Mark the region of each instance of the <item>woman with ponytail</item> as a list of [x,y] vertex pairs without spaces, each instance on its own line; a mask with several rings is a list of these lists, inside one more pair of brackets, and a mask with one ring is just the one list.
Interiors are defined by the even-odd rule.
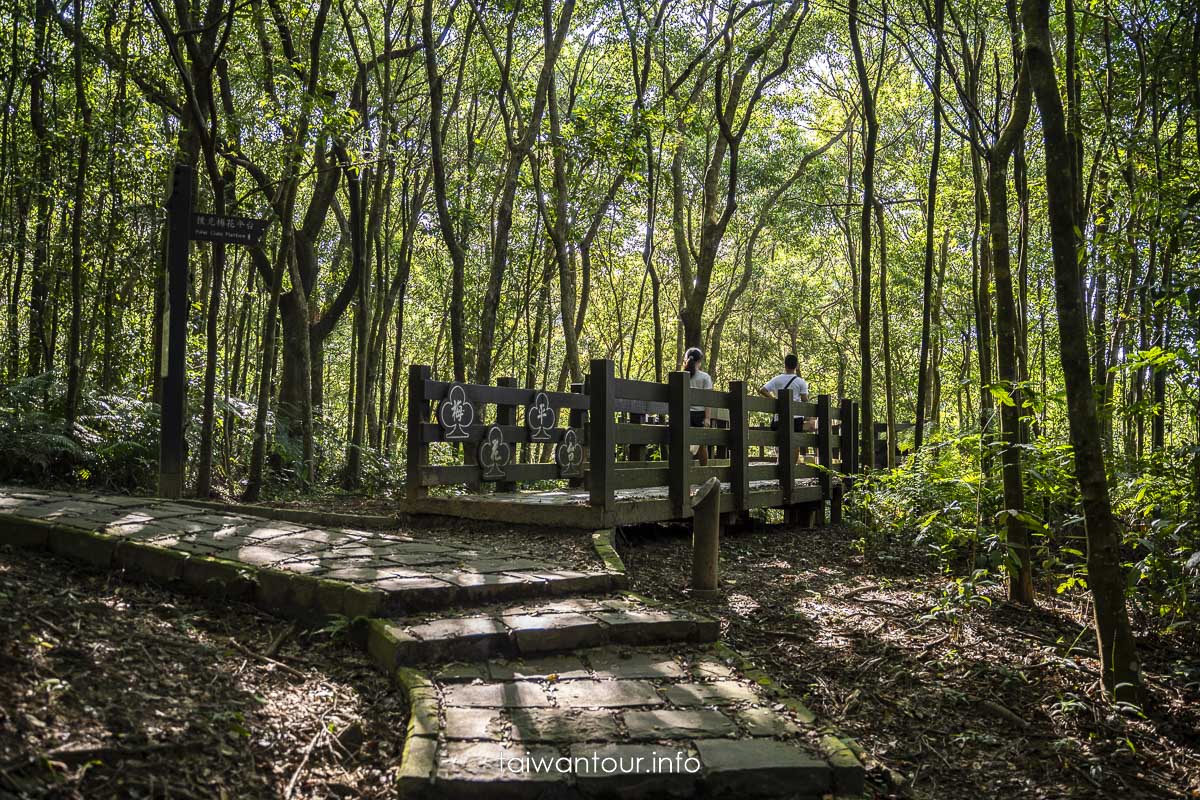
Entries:
[[[700,368],[704,361],[704,354],[698,347],[692,347],[685,352],[682,370],[690,373],[690,388],[710,390],[714,387],[711,376]],[[690,424],[694,427],[708,427],[710,423],[711,408],[701,405],[691,405],[690,410]],[[698,445],[698,456],[700,465],[706,466],[708,461],[708,449],[706,445]]]

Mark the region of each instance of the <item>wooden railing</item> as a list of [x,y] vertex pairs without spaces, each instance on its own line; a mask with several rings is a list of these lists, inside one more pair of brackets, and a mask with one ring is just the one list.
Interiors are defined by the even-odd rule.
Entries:
[[[570,393],[516,387],[513,379],[501,379],[496,387],[433,380],[428,366],[412,365],[409,374],[407,495],[414,500],[427,495],[429,487],[455,485],[479,488],[485,483],[495,483],[497,491],[511,491],[523,484],[563,481],[587,491],[590,505],[605,510],[616,502],[619,490],[665,489],[676,517],[689,517],[691,488],[713,476],[728,485],[736,511],[753,507],[750,494],[768,482],[782,492],[783,506],[792,504],[797,479],[815,479],[824,498],[830,498],[836,478],[856,474],[857,403],[820,394],[812,403],[796,403],[788,390],[771,399],[749,394],[745,381],[732,381],[726,391],[692,389],[686,372],[671,373],[667,384],[617,379],[610,360],[592,360],[586,383],[573,385]],[[693,405],[727,412],[729,427],[691,427],[689,410]],[[462,445],[462,463],[430,465],[430,447],[438,442]],[[792,424],[770,425],[774,416],[789,422],[797,415],[815,421],[815,429],[797,433]],[[715,456],[707,467],[696,464],[690,448],[705,445]],[[767,463],[752,457],[752,450],[773,446],[780,455]],[[790,455],[799,447],[816,456],[796,465]]]

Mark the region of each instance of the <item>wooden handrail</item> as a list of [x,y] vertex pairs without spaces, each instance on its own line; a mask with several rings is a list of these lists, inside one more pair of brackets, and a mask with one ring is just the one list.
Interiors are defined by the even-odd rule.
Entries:
[[[798,501],[796,480],[815,478],[826,500],[843,488],[833,477],[838,472],[846,484],[858,470],[858,413],[855,401],[819,395],[810,403],[797,403],[788,390],[769,400],[750,393],[746,381],[732,381],[725,390],[692,388],[687,372],[672,372],[666,384],[616,378],[613,361],[598,359],[590,362],[586,383],[571,385],[571,392],[547,392],[517,386],[514,378],[501,378],[496,387],[433,380],[429,366],[410,365],[408,393],[407,494],[412,500],[426,497],[430,486],[458,484],[478,489],[484,481],[494,483],[498,492],[515,491],[523,483],[568,480],[574,486],[587,488],[589,504],[603,513],[613,508],[619,489],[664,487],[673,513],[682,519],[691,515],[691,489],[701,480],[715,476],[728,486],[734,511],[751,509],[751,492],[762,492],[765,480],[777,486],[783,506]],[[453,390],[473,406],[460,426],[451,426],[434,416]],[[728,410],[728,427],[691,427],[691,406]],[[525,418],[542,395],[555,412],[542,430]],[[490,437],[507,460],[500,469],[487,472],[485,444]],[[578,445],[568,470],[556,459],[541,462],[541,444],[558,454]],[[714,448],[709,467],[696,464],[690,448],[700,445]],[[817,465],[793,463],[796,448],[815,449]],[[773,463],[765,463],[750,450],[765,445],[777,453]],[[433,443],[439,460],[461,452],[460,463],[430,465]],[[804,415],[813,426],[797,433],[791,420]],[[767,429],[768,414],[780,423]],[[560,412],[567,410],[566,427]]]

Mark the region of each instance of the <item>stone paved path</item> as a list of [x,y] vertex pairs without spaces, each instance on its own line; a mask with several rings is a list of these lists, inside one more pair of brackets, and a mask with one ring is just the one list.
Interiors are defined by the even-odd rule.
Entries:
[[[146,573],[148,577],[166,580],[181,578],[175,571],[204,565],[209,573],[222,563],[266,570],[258,588],[267,607],[290,606],[299,611],[305,604],[304,592],[325,588],[328,595],[338,594],[329,581],[355,588],[342,611],[407,610],[500,599],[513,599],[542,595],[607,591],[620,585],[622,576],[601,569],[588,573],[562,569],[487,545],[420,541],[410,537],[377,532],[324,528],[205,509],[169,501],[96,494],[73,495],[39,490],[0,489],[0,514],[9,519],[46,522],[47,547],[78,555],[81,548],[93,551],[91,560]],[[58,536],[55,531],[72,530],[88,538]],[[313,581],[286,581],[300,575]]]
[[862,794],[863,768],[845,742],[817,726],[811,713],[736,654],[719,644],[716,621],[684,611],[659,608],[636,596],[618,593],[625,576],[611,566],[611,552],[600,546],[606,566],[587,572],[565,570],[492,547],[345,529],[314,527],[158,500],[0,487],[0,542],[35,547],[162,582],[177,582],[214,595],[252,600],[277,613],[308,615],[315,611],[369,617],[367,649],[380,668],[393,674],[411,709],[406,749],[396,773],[401,797],[461,798],[692,797],[823,797]]

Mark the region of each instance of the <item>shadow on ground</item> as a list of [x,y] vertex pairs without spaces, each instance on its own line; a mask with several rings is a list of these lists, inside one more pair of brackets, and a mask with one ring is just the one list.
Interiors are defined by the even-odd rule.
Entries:
[[0,724],[0,797],[372,797],[392,794],[391,768],[399,761],[407,713],[399,696],[354,647],[331,633],[305,633],[245,605],[184,597],[155,587],[123,582],[118,576],[87,571],[66,562],[0,547]]
[[844,528],[805,530],[775,526],[726,535],[722,541],[722,599],[708,604],[691,600],[685,588],[690,575],[690,531],[685,527],[644,527],[622,531],[622,548],[635,592],[720,616],[725,640],[762,664],[823,718],[856,738],[864,748],[876,796],[944,798],[1152,798],[1200,797],[1200,644],[1193,638],[1144,633],[1139,641],[1153,698],[1143,715],[1122,714],[1100,700],[1094,639],[1082,601],[1042,596],[1042,606],[1033,611],[1008,605],[996,595],[967,604],[945,604],[943,595],[951,580],[928,565],[875,545],[865,556],[861,542]]

